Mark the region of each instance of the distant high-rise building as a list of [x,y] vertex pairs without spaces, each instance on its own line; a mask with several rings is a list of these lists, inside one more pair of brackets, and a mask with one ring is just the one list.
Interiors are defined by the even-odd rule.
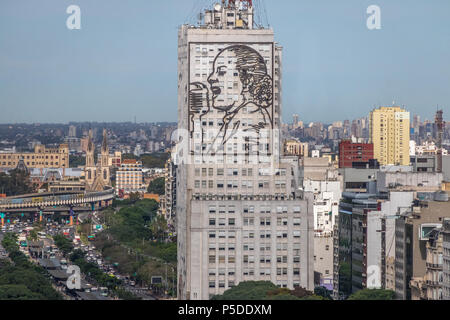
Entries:
[[229,1],[216,5],[204,14],[204,23],[198,26],[182,25],[179,30],[178,59],[178,123],[176,208],[178,251],[178,299],[201,300],[219,294],[243,281],[265,280],[290,289],[299,286],[314,290],[312,194],[301,192],[298,183],[299,157],[281,157],[280,139],[282,48],[275,43],[273,29],[254,28],[254,8],[251,1]]
[[413,127],[414,129],[418,129],[420,125],[421,121],[420,123],[420,116],[418,115],[414,115],[413,120]]
[[298,127],[299,119],[299,118],[298,114],[294,114],[293,117],[293,126],[294,128]]
[[69,131],[68,136],[72,138],[75,138],[76,136],[76,126],[70,125],[69,127]]
[[409,154],[410,128],[410,113],[399,107],[381,107],[378,109],[374,109],[370,114],[369,120],[370,126],[370,141],[374,146],[374,157],[379,161],[381,165],[409,165],[410,161]]

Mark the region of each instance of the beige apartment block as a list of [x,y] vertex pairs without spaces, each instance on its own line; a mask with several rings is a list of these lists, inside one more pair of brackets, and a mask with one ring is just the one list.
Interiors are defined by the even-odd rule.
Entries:
[[67,144],[62,144],[57,148],[48,148],[43,145],[36,145],[34,151],[35,152],[19,153],[0,153],[0,168],[15,169],[22,158],[25,165],[29,168],[69,168],[69,149]]
[[410,133],[410,113],[404,109],[397,107],[380,107],[379,109],[375,109],[369,114],[370,137],[370,142],[374,144],[374,157],[379,161],[381,165],[409,165],[410,163],[409,151]]

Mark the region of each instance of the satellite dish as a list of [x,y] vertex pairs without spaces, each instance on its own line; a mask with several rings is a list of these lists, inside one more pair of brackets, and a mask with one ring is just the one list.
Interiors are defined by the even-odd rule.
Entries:
[[222,7],[221,6],[218,2],[217,5],[216,3],[214,7],[215,11],[220,11]]

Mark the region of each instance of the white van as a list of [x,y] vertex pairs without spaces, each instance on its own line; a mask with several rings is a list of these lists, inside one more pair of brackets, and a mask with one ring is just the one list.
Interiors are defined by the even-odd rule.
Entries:
[[45,239],[46,237],[46,233],[44,232],[38,232],[38,238],[41,239]]

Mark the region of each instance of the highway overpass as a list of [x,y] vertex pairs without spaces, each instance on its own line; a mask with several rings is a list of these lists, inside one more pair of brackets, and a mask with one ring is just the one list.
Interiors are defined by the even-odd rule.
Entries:
[[38,212],[42,211],[43,213],[60,212],[68,212],[71,210],[74,212],[92,210],[97,206],[98,208],[103,203],[107,206],[114,198],[114,189],[111,188],[107,190],[96,192],[82,192],[78,191],[70,192],[46,193],[31,194],[2,198],[0,198],[0,213],[17,213]]

